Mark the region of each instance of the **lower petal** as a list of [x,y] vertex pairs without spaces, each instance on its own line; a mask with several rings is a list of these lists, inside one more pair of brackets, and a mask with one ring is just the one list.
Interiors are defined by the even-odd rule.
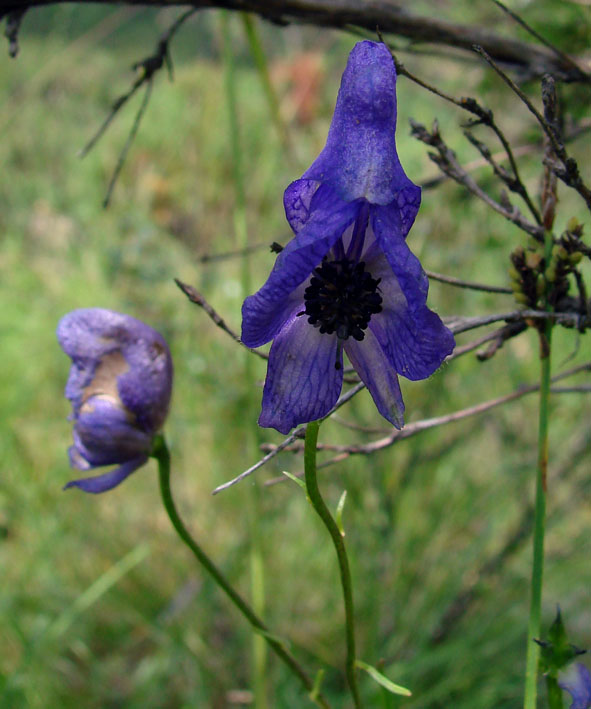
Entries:
[[588,709],[591,705],[591,675],[588,669],[582,663],[575,663],[574,665],[570,665],[566,670],[559,673],[559,679],[558,683],[560,687],[570,693],[573,700],[569,709]]
[[336,335],[320,334],[318,329],[309,324],[305,316],[292,318],[276,337],[271,348],[262,404],[262,412],[258,422],[260,426],[274,428],[285,435],[296,425],[321,418],[328,413],[337,400],[342,387],[342,352],[338,349]]
[[149,452],[151,446],[152,436],[140,429],[129,412],[124,409],[120,403],[108,397],[93,396],[84,403],[74,424],[74,446],[79,456],[69,455],[75,466],[79,468],[80,458],[84,459],[93,467],[120,463]]
[[[452,353],[455,343],[453,335],[436,314],[427,307],[428,279],[418,259],[412,253],[399,233],[395,218],[386,208],[378,207],[373,209],[371,221],[377,244],[383,255],[374,254],[375,264],[368,265],[369,270],[381,277],[380,289],[383,295],[383,311],[372,319],[370,327],[398,373],[412,380],[425,379],[438,369],[444,358]],[[391,269],[391,276],[384,269],[386,261]]]
[[435,313],[425,306],[411,312],[408,308],[394,309],[385,308],[382,312],[372,318],[369,327],[379,342],[387,357],[399,374],[411,380],[419,380],[426,379],[438,369],[444,360],[454,349],[455,341],[452,333]]
[[66,484],[63,489],[67,489],[71,487],[76,487],[88,493],[97,494],[110,490],[117,486],[136,470],[147,462],[149,456],[139,456],[124,463],[117,468],[101,475],[71,481]]
[[345,351],[351,363],[368,389],[381,415],[393,424],[396,428],[401,429],[404,424],[404,404],[396,372],[391,362],[372,331],[368,328],[365,332],[365,338],[360,342],[350,339],[345,342]]

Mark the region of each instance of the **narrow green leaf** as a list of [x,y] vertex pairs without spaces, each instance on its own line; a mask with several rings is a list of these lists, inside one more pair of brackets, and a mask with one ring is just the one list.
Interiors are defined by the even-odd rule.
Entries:
[[345,534],[342,518],[343,512],[347,494],[347,490],[344,490],[338,502],[335,514],[335,520],[341,534],[344,538]]
[[404,696],[411,696],[412,694],[410,690],[394,683],[374,667],[366,663],[356,659],[356,666],[369,674],[376,682],[389,691],[394,694]]
[[290,473],[286,471],[282,471],[283,476],[284,475],[294,482],[299,486],[305,491],[306,491],[306,487],[304,481],[301,479]]
[[317,671],[312,689],[309,694],[311,701],[315,702],[320,694],[321,688],[322,683],[325,675],[325,670],[322,668]]

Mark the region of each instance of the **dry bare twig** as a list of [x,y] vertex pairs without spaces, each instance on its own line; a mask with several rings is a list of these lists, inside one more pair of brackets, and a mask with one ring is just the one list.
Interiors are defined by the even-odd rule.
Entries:
[[135,63],[132,68],[141,72],[127,92],[120,96],[113,104],[110,111],[99,128],[94,135],[79,153],[79,157],[84,157],[98,142],[118,113],[141,87],[145,85],[145,94],[137,113],[125,144],[120,154],[108,187],[103,204],[105,208],[109,205],[113,190],[148,105],[152,90],[154,77],[162,67],[166,64],[171,81],[173,77],[172,61],[169,50],[170,43],[176,33],[189,17],[195,13],[196,9],[190,9],[180,15],[162,35],[153,54],[146,58]]
[[[521,388],[509,394],[486,401],[445,415],[422,420],[408,424],[401,430],[394,429],[391,433],[384,437],[366,444],[343,445],[329,444],[318,444],[317,449],[334,452],[339,455],[319,464],[319,468],[327,467],[343,460],[352,455],[368,455],[392,446],[399,441],[416,435],[426,430],[457,421],[485,412],[539,390],[539,384],[533,384]],[[591,371],[591,362],[587,362],[554,376],[552,382],[560,381],[583,371]],[[298,453],[303,450],[303,442],[292,443],[287,445],[282,445],[281,450]],[[268,480],[265,485],[272,485],[286,481],[284,476]],[[276,449],[271,445],[266,445],[261,448],[269,451],[268,455]],[[304,472],[298,472],[294,475],[301,478]],[[556,393],[561,393],[560,387]]]
[[[197,10],[201,9],[216,8],[242,12],[250,12],[276,24],[304,23],[316,26],[348,30],[352,27],[364,28],[374,33],[377,26],[384,32],[407,38],[415,44],[419,42],[453,47],[463,51],[471,51],[472,45],[478,44],[500,63],[528,79],[549,72],[564,81],[589,83],[589,77],[570,61],[566,61],[546,46],[521,41],[503,36],[488,28],[455,23],[441,18],[436,14],[422,15],[411,12],[407,5],[385,0],[119,0],[130,5],[165,7],[191,7]],[[69,0],[27,0],[24,4],[30,7],[58,4]],[[77,0],[79,8],[91,3],[111,4],[114,0]],[[9,10],[1,9],[0,18]]]
[[[481,46],[475,45],[474,50],[486,61],[521,100],[535,117],[547,136],[557,157],[561,164],[554,162],[550,163],[550,167],[559,179],[572,188],[583,198],[589,210],[591,210],[591,190],[584,182],[581,177],[577,162],[573,157],[568,155],[561,135],[556,125],[552,125],[538,110],[522,90],[498,65],[494,60]],[[543,80],[547,82],[554,82],[554,78],[550,75],[544,75]]]

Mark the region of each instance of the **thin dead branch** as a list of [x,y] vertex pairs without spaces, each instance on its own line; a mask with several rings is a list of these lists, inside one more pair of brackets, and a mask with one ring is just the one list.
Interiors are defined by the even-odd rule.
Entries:
[[[572,188],[583,198],[589,210],[591,210],[591,191],[582,180],[576,160],[568,155],[563,141],[557,126],[548,121],[538,110],[522,90],[501,68],[494,60],[481,46],[475,45],[474,49],[495,71],[516,94],[535,117],[548,138],[559,162],[549,162],[548,164],[559,179]],[[551,81],[555,79],[549,73]]]
[[113,190],[126,158],[147,108],[152,91],[154,78],[163,66],[167,67],[170,81],[173,77],[173,68],[169,50],[171,41],[178,30],[197,10],[191,8],[179,16],[175,21],[162,35],[153,54],[146,58],[135,63],[132,68],[140,73],[128,91],[116,99],[104,121],[94,135],[79,153],[79,157],[84,157],[96,145],[116,116],[137,91],[142,87],[146,87],[144,97],[135,117],[133,124],[125,144],[120,154],[103,203],[103,207],[108,207]]
[[512,294],[513,292],[510,288],[488,285],[474,282],[466,281],[454,277],[448,276],[431,271],[426,271],[427,276],[431,279],[436,281],[457,287],[467,289],[493,293]]
[[[305,435],[306,426],[299,426],[295,431],[286,438],[282,443],[278,445],[260,460],[252,466],[231,480],[215,488],[212,494],[214,495],[225,490],[243,480],[264,465],[292,443],[298,438],[303,438]],[[321,420],[328,418],[336,411],[350,400],[366,386],[362,383],[359,383],[340,397],[332,409]]]
[[[539,383],[522,387],[511,393],[494,399],[441,416],[421,420],[407,425],[401,430],[394,429],[389,435],[366,444],[341,445],[319,443],[316,450],[334,452],[338,455],[319,464],[319,468],[328,467],[353,455],[369,455],[392,446],[399,441],[416,435],[426,430],[462,420],[485,412],[539,390]],[[591,372],[591,362],[587,362],[552,377],[552,382],[557,382],[584,371]],[[281,450],[296,453],[303,452],[303,442],[299,441],[284,445],[284,440]],[[282,476],[267,481],[264,485],[273,485],[285,481],[286,477]],[[263,451],[268,450],[267,457],[276,449],[271,443],[261,447]],[[298,472],[294,475],[301,478],[304,472]]]
[[485,192],[459,163],[454,152],[447,145],[442,138],[437,120],[435,120],[430,131],[424,126],[411,119],[411,135],[433,148],[438,152],[430,152],[429,157],[446,175],[465,187],[469,191],[483,201],[495,211],[527,233],[541,242],[543,238],[543,229],[539,224],[535,224],[527,220],[515,206],[498,202]]
[[175,278],[174,281],[181,291],[187,296],[190,301],[204,310],[204,311],[214,323],[218,327],[233,339],[237,343],[244,347],[257,356],[265,360],[269,359],[267,354],[254,349],[247,348],[242,342],[238,334],[231,329],[222,318],[207,301],[203,295],[193,287]]
[[[440,18],[437,13],[421,15],[412,12],[406,4],[398,4],[387,0],[276,0],[142,0],[127,0],[127,4],[148,6],[185,7],[189,6],[195,9],[218,8],[242,12],[251,12],[276,24],[285,25],[295,22],[346,30],[352,27],[364,28],[373,33],[378,26],[382,32],[407,38],[414,43],[425,43],[457,48],[469,52],[474,44],[480,45],[499,63],[511,70],[518,72],[521,78],[530,78],[551,73],[563,82],[588,82],[588,76],[546,46],[525,42],[502,36],[488,28],[455,23]],[[29,7],[58,4],[60,0],[31,0],[26,3]],[[79,0],[78,7],[90,4],[91,0]],[[93,4],[99,3],[110,4],[111,0],[93,0]]]

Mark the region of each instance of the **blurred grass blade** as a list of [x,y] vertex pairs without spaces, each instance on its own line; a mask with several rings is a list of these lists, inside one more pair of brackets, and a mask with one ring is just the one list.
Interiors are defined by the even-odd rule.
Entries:
[[47,630],[47,636],[53,639],[57,639],[66,632],[76,619],[98,600],[136,566],[142,562],[150,553],[149,544],[141,543],[112,566],[94,582],[51,624]]
[[406,688],[396,684],[390,680],[373,666],[359,660],[356,660],[356,666],[366,672],[380,685],[393,694],[404,696],[410,696],[412,695],[411,691]]
[[284,150],[289,157],[293,158],[293,152],[288,130],[286,124],[281,115],[278,98],[270,78],[267,61],[252,15],[243,12],[242,19],[250,50],[254,60],[266,97],[273,122]]

